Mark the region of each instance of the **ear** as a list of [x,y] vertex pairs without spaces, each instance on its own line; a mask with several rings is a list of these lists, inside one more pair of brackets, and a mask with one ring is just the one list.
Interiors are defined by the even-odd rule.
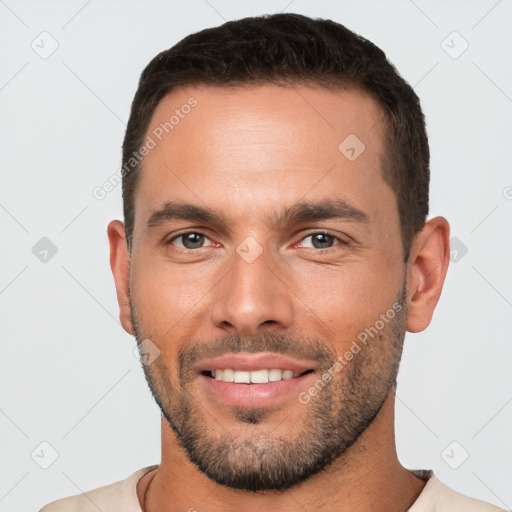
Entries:
[[450,255],[449,244],[450,227],[446,219],[442,217],[435,217],[425,223],[424,228],[417,234],[412,245],[408,266],[407,277],[407,331],[414,333],[422,331],[427,328],[431,321],[434,310],[439,300],[449,264]]
[[120,309],[120,320],[125,331],[132,335],[135,333],[131,314],[129,286],[130,268],[130,258],[125,240],[125,229],[124,225],[121,221],[115,220],[109,223],[107,230],[110,248],[110,264],[115,283],[118,302]]

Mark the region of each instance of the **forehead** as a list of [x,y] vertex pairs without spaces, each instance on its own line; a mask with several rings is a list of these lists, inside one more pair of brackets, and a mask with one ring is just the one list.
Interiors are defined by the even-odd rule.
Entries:
[[262,84],[241,86],[234,88],[205,86],[177,89],[163,98],[155,110],[147,134],[153,134],[162,147],[180,151],[184,139],[196,144],[196,150],[208,149],[217,144],[227,147],[246,143],[244,150],[250,145],[257,149],[257,144],[274,145],[287,145],[291,148],[299,143],[309,141],[303,147],[303,151],[322,153],[337,155],[338,145],[349,135],[356,135],[364,143],[371,154],[381,151],[381,109],[369,94],[356,89],[338,90],[327,89],[319,86]]
[[368,94],[354,89],[337,91],[303,85],[285,86],[265,84],[231,88],[198,86],[179,89],[167,95],[156,108],[146,135],[154,146],[145,157],[141,167],[141,175],[135,200],[136,222],[145,219],[166,202],[178,199],[216,209],[220,207],[249,219],[264,209],[279,211],[276,205],[295,202],[301,198],[314,199],[331,197],[344,198],[354,206],[377,216],[383,199],[396,208],[394,194],[381,177],[380,164],[383,150],[381,109]]

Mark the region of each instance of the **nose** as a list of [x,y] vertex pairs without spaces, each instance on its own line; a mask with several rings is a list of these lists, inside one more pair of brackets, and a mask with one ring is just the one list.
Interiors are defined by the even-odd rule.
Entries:
[[231,269],[224,277],[215,289],[216,295],[212,311],[212,321],[216,327],[224,330],[231,334],[237,334],[243,337],[252,337],[257,335],[264,329],[268,329],[271,325],[273,330],[287,330],[293,321],[293,295],[282,272],[282,268],[272,255],[263,250],[254,260],[246,257],[242,251],[234,253]]

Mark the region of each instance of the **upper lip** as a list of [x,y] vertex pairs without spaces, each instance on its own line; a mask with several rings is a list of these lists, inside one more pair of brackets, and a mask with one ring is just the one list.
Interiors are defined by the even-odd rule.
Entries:
[[303,372],[310,369],[314,369],[314,365],[310,363],[303,363],[278,354],[266,353],[260,353],[256,354],[250,353],[230,353],[203,361],[197,365],[197,372],[209,371],[215,369],[230,369],[246,371],[254,371],[262,369],[275,369],[290,370],[294,372]]

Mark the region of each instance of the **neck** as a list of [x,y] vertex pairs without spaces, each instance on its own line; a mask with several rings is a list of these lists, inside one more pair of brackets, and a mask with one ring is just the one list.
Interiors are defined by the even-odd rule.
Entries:
[[[299,508],[306,510],[346,512],[355,510],[359,512],[392,511],[408,511],[423,489],[425,483],[399,464],[396,452],[394,429],[394,389],[392,389],[378,414],[372,423],[351,447],[325,470],[296,487],[280,493],[271,492],[254,494],[220,486],[205,476],[189,461],[166,420],[162,417],[162,459],[158,468],[139,481],[136,489],[143,512],[168,512],[172,510],[207,510],[211,512],[230,510],[243,510],[249,512],[266,510],[295,511]],[[150,492],[146,492],[150,484]]]

